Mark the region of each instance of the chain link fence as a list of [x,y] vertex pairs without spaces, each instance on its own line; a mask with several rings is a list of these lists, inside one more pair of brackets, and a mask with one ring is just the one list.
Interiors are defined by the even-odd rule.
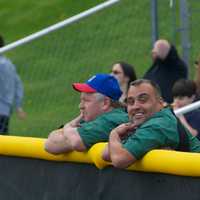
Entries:
[[[14,114],[13,118],[12,116],[10,134],[17,135],[42,136],[46,137],[51,130],[55,129],[78,114],[79,93],[73,91],[71,84],[74,82],[85,81],[92,75],[96,73],[109,73],[111,70],[111,65],[115,62],[122,60],[134,65],[136,69],[138,77],[141,77],[151,64],[152,33],[151,26],[151,1],[147,0],[142,1],[138,0],[123,0],[115,5],[79,22],[73,24],[15,49],[7,53],[7,56],[11,58],[18,68],[18,71],[24,83],[25,91],[24,107],[28,114],[27,120],[23,121],[18,120]],[[194,72],[193,62],[199,53],[199,38],[198,29],[200,17],[200,0],[195,0],[185,1],[185,0],[175,1],[163,0],[165,1],[158,1],[158,22],[159,38],[164,38],[169,40],[175,44],[181,54],[183,53],[182,46],[183,43],[181,35],[183,31],[180,12],[180,1],[186,2],[188,12],[186,16],[189,20],[188,34],[189,48],[191,77]]]

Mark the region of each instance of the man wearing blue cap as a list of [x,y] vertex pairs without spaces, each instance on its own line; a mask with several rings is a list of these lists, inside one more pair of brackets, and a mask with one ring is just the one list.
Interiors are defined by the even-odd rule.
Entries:
[[109,135],[112,129],[123,123],[128,122],[128,116],[126,112],[121,108],[119,101],[118,101],[122,93],[119,86],[118,81],[112,75],[104,74],[97,74],[84,83],[74,83],[73,88],[77,91],[81,92],[79,108],[80,110],[80,115],[76,118],[69,122],[61,129],[51,132],[48,138],[45,143],[45,150],[50,153],[55,154],[63,153],[68,152],[73,150],[80,151],[84,151],[90,148],[94,144],[100,142],[108,141]]

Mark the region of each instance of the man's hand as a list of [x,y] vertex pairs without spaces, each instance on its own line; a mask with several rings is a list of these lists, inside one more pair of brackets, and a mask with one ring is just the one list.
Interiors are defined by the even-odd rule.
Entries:
[[133,123],[128,122],[130,123],[125,123],[120,125],[114,129],[112,130],[111,134],[118,134],[118,135],[121,139],[125,137],[129,134],[130,131],[132,131],[137,128],[137,125]]
[[110,154],[109,145],[108,143],[102,153],[102,159],[109,162],[111,161]]
[[107,160],[111,160],[113,166],[120,168],[125,168],[136,161],[136,158],[129,152],[124,148],[123,147],[122,143],[122,139],[129,134],[129,132],[134,130],[135,128],[136,130],[136,124],[132,123],[125,123],[127,124],[122,124],[116,128],[112,130],[110,135],[109,138],[109,142],[107,147],[103,153],[103,159]]
[[52,154],[56,154],[55,155],[67,152],[71,150],[72,148],[70,143],[68,142],[63,133],[63,129],[57,129],[59,130],[55,130],[50,133],[47,140],[45,141],[44,148],[46,151]]
[[83,118],[83,114],[81,112],[80,115],[71,121],[69,123],[65,124],[64,129],[67,129],[65,128],[70,127],[77,128],[81,126],[80,123],[80,122]]
[[27,115],[25,111],[24,113],[24,110],[20,107],[21,108],[17,108],[16,111],[18,118],[23,120],[24,119],[25,119]]

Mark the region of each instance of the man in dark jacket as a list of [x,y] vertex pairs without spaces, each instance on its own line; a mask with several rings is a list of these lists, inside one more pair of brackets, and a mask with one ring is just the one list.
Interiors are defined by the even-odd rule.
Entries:
[[149,70],[145,73],[144,78],[147,79],[151,80],[155,82],[160,86],[163,98],[167,103],[172,103],[173,100],[172,95],[172,88],[174,84],[177,80],[182,78],[186,79],[188,76],[188,69],[186,65],[182,59],[179,56],[175,47],[172,45],[166,40],[161,39],[155,42],[152,52],[153,63]]

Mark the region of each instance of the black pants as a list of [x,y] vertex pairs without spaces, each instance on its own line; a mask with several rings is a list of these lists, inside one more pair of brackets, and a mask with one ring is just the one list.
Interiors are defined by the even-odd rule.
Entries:
[[5,136],[8,132],[9,118],[9,117],[4,115],[0,115],[0,134],[5,134]]

